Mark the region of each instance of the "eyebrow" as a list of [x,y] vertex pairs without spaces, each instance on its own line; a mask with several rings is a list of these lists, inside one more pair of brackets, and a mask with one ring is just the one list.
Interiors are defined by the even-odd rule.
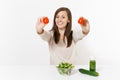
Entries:
[[66,17],[66,15],[56,15],[56,17],[59,16]]

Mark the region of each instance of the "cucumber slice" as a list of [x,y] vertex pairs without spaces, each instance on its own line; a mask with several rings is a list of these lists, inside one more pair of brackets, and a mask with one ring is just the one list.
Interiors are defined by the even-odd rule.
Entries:
[[84,69],[79,69],[79,73],[80,71],[81,73],[93,76],[97,76],[95,77],[99,76],[99,73],[97,72],[91,71]]

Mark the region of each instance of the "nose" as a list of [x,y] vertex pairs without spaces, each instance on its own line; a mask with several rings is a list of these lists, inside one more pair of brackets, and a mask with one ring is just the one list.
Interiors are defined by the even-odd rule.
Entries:
[[60,18],[58,18],[58,21],[61,22],[63,20]]

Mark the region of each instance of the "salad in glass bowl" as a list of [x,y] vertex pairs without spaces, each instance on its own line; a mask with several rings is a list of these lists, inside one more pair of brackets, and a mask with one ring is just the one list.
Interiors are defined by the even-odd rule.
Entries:
[[59,73],[63,75],[70,75],[71,73],[71,71],[74,67],[74,65],[70,63],[66,62],[62,62],[57,66],[56,66],[58,70]]

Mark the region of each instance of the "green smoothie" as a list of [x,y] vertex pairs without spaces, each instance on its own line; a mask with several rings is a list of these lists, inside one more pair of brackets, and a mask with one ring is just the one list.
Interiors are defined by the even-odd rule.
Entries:
[[94,71],[95,73],[96,69],[96,61],[94,60],[90,60],[90,71]]

